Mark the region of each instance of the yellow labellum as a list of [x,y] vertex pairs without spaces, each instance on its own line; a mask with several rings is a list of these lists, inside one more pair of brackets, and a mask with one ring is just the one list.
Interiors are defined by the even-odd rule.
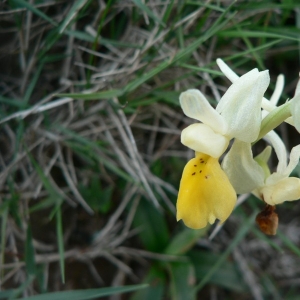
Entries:
[[225,173],[221,168],[217,158],[211,157],[205,154],[196,152],[196,157],[190,160],[185,166],[181,180],[177,202],[177,221],[182,219],[186,226],[195,229],[204,228],[208,223],[213,224],[216,219],[220,219],[223,223],[230,215],[236,203],[236,194]]

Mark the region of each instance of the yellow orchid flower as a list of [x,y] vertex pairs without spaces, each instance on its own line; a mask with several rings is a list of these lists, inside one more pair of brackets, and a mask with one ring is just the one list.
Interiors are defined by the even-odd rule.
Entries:
[[199,229],[205,227],[208,223],[213,224],[216,218],[222,221],[225,221],[231,213],[236,203],[236,193],[223,170],[221,168],[218,159],[205,154],[196,152],[196,157],[190,160],[185,166],[180,184],[179,193],[177,203],[177,221],[182,219],[186,226],[195,229]]

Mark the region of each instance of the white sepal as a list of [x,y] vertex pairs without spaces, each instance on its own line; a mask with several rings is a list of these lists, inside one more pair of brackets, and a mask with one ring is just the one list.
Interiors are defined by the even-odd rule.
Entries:
[[227,134],[231,139],[233,137],[245,142],[253,142],[257,137],[259,133],[261,122],[261,101],[270,81],[268,71],[258,72],[258,69],[254,69],[242,76],[233,83],[221,99],[216,109],[224,118],[228,125],[228,130]]
[[280,172],[275,172],[269,176],[266,180],[266,185],[273,185],[280,181],[281,180],[288,177],[298,164],[300,155],[300,145],[297,146],[292,148],[290,155],[289,162],[287,166]]
[[290,155],[289,162],[286,168],[282,174],[286,177],[288,177],[290,175],[297,165],[299,161],[300,155],[300,145],[297,146],[292,148]]
[[278,159],[277,173],[283,173],[287,166],[287,153],[285,145],[282,140],[277,134],[276,132],[272,130],[263,137],[264,141],[265,140],[272,145],[274,149]]
[[239,77],[223,60],[219,58],[216,61],[219,67],[222,72],[232,83],[236,81]]
[[[298,132],[300,132],[300,91],[299,93],[295,95],[293,99],[291,99],[290,107],[290,111],[292,116],[294,125]],[[297,87],[297,92],[298,90],[298,85]]]
[[264,184],[264,172],[262,168],[253,158],[253,156],[250,143],[246,143],[238,140],[235,140],[230,150],[225,157],[222,163],[222,167],[228,177],[236,192],[239,194],[247,193],[252,191],[258,187]]
[[179,98],[182,109],[185,115],[191,118],[195,119],[204,123],[208,125],[215,131],[224,135],[227,131],[227,125],[224,119],[210,104],[206,98],[199,90],[195,89],[190,89],[180,94]]
[[[295,91],[295,96],[299,94],[300,94],[300,80],[299,78]],[[300,74],[299,72],[299,76],[300,78]]]
[[197,123],[189,126],[182,131],[181,136],[181,143],[197,152],[208,154],[212,157],[217,158],[221,156],[227,148],[229,143],[229,139],[222,135],[215,132],[208,126],[204,124]]
[[270,103],[277,105],[278,102],[282,93],[284,86],[284,77],[281,73],[279,76],[278,74],[277,80],[276,82],[274,91],[270,99]]

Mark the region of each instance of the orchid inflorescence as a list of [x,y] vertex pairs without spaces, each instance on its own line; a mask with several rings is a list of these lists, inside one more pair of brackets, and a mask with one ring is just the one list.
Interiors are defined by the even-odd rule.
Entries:
[[[268,101],[264,96],[270,82],[268,70],[260,72],[256,69],[252,70],[240,77],[232,71],[224,61],[217,59],[217,63],[223,73],[232,83],[214,110],[203,94],[198,89],[190,89],[180,94],[180,104],[185,115],[200,122],[190,125],[181,132],[181,143],[195,151],[195,157],[188,161],[183,171],[177,202],[177,220],[183,220],[186,226],[195,229],[204,228],[208,223],[213,224],[217,218],[223,223],[232,212],[236,204],[237,194],[252,193],[265,203],[265,209],[258,215],[256,220],[262,231],[272,235],[276,233],[278,222],[278,216],[274,211],[276,205],[288,201],[300,199],[300,179],[295,177],[288,177],[297,165],[300,157],[300,145],[293,147],[289,156],[285,145],[274,129],[284,121],[294,126],[300,133],[300,83],[296,86],[295,96],[282,105],[277,107],[277,103],[281,95],[284,84],[284,77],[279,74],[273,95]],[[259,155],[253,157],[252,147],[260,139],[265,140],[268,145]],[[268,162],[273,148],[278,160],[277,169],[273,172],[269,169]],[[221,157],[224,157],[220,166],[219,161]]]

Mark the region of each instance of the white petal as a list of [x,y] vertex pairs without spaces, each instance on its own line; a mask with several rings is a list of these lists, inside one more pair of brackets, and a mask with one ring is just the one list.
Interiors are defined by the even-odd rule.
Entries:
[[279,172],[275,172],[269,176],[266,180],[266,185],[275,185],[280,181],[288,177],[297,165],[299,161],[300,153],[300,145],[298,145],[291,150],[289,163],[285,169],[280,173]]
[[[278,77],[273,95],[271,97],[270,101],[267,99],[263,97],[262,101],[262,105],[261,105],[264,110],[268,111],[267,112],[263,112],[263,118],[268,114],[266,113],[270,112],[276,108],[276,105],[281,95],[284,85],[284,76],[280,74]],[[225,76],[233,83],[238,79],[239,79],[239,76],[221,59],[219,57],[216,61],[220,69]],[[299,93],[300,91],[300,79],[297,86],[298,88],[299,86]]]
[[230,150],[227,154],[223,160],[222,167],[227,175],[231,183],[238,194],[248,193],[252,191],[258,187],[264,184],[264,171],[259,165],[253,158],[253,156],[250,144],[237,140],[235,140]]
[[223,60],[219,58],[216,61],[219,67],[222,72],[232,83],[236,81],[239,77]]
[[272,104],[268,99],[264,98],[262,100],[261,107],[268,112],[270,112],[276,108],[276,105]]
[[[299,78],[295,91],[295,96],[299,94],[300,94],[300,80]],[[300,77],[300,72],[299,75]]]
[[291,114],[293,118],[293,121],[294,125],[298,132],[300,132],[300,93],[299,93],[295,95],[295,96],[291,101],[290,106]]
[[300,145],[297,146],[292,148],[290,155],[289,162],[288,166],[287,167],[282,174],[286,177],[288,177],[295,168],[297,165],[299,161],[300,153]]
[[259,133],[261,122],[261,106],[262,98],[269,84],[270,79],[269,76],[268,71],[258,72],[258,70],[254,69],[241,77],[232,84],[220,101],[216,109],[224,118],[228,125],[228,134],[230,137],[234,137],[245,142],[253,142],[257,137]]
[[195,151],[207,154],[215,158],[219,158],[223,154],[227,148],[230,141],[224,136],[214,132],[208,125],[202,124],[196,123],[198,124],[193,124],[184,129],[181,134],[181,140],[182,144],[194,150]]
[[274,149],[278,159],[277,173],[283,173],[287,166],[287,153],[285,145],[281,139],[277,134],[276,132],[272,131],[266,134],[267,135],[262,138],[264,139],[273,146]]
[[242,94],[244,90],[250,87],[256,82],[259,77],[259,73],[258,69],[255,68],[237,79],[234,82],[228,89],[218,104],[216,110],[221,113],[225,110],[227,106],[233,102],[238,101],[234,98],[239,98],[241,93]]
[[218,113],[216,111],[210,104],[203,94],[199,90],[195,89],[190,89],[180,94],[179,98],[181,106],[185,115],[189,117],[200,121],[210,126],[214,131],[224,134],[227,130],[227,125],[223,117]]
[[282,93],[284,86],[284,77],[281,73],[277,78],[276,85],[275,84],[275,89],[270,99],[270,102],[275,105],[277,105],[278,102]]
[[300,198],[300,178],[290,177],[289,178],[285,178],[277,182],[276,184],[272,185],[267,185],[262,188],[260,192],[263,196],[264,201],[270,205],[276,205],[284,202],[285,201],[291,201],[296,200]]

